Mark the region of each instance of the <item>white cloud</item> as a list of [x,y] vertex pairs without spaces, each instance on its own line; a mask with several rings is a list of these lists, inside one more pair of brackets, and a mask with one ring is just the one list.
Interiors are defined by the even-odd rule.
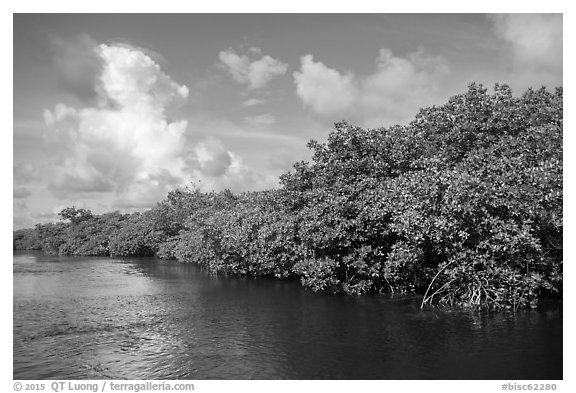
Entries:
[[[124,45],[120,46],[102,44],[96,49],[103,60],[103,68],[98,80],[98,105],[78,110],[59,103],[54,110],[44,112],[45,122],[52,128],[47,136],[51,141],[69,146],[69,153],[57,167],[50,185],[56,196],[63,197],[71,193],[115,192],[119,197],[131,193],[131,188],[163,172],[171,173],[170,182],[148,182],[154,189],[165,190],[184,178],[185,170],[182,158],[184,153],[186,121],[169,122],[164,114],[166,110],[181,103],[187,98],[188,89],[172,81],[149,56],[140,51]],[[142,194],[141,199],[150,199],[157,196],[152,190]]]
[[208,137],[199,141],[194,147],[193,151],[187,158],[187,164],[190,171],[190,177],[202,191],[222,190],[227,188],[235,192],[250,190],[262,190],[277,186],[277,177],[273,177],[257,173],[251,170],[241,157],[233,152],[229,151],[221,141],[214,137]]
[[161,113],[171,105],[182,103],[189,95],[188,87],[179,85],[163,72],[157,64],[144,52],[125,46],[117,46],[99,45],[100,52],[106,64],[100,79],[102,88],[106,96],[122,107],[153,109]]
[[212,137],[201,141],[195,146],[195,156],[200,171],[209,176],[219,176],[225,173],[230,167],[232,163],[232,155],[224,146],[220,140]]
[[381,49],[376,62],[377,69],[374,73],[366,76],[357,76],[350,72],[345,74],[330,68],[320,62],[315,62],[311,55],[301,57],[301,71],[293,73],[297,90],[297,94],[305,106],[314,112],[333,121],[346,119],[372,126],[389,125],[410,120],[417,112],[420,107],[432,103],[431,97],[436,92],[440,79],[449,73],[448,65],[441,57],[426,57],[421,49],[404,57],[395,57],[389,49]]
[[360,83],[362,93],[360,99],[360,105],[365,118],[375,126],[384,123],[400,122],[412,119],[421,107],[432,104],[431,97],[434,97],[438,82],[450,72],[448,66],[442,58],[432,57],[426,57],[421,50],[411,53],[406,58],[395,57],[389,49],[381,49],[377,61],[377,72],[362,79]]
[[[197,135],[203,135],[204,139],[200,143],[216,137],[221,140],[234,145],[234,152],[230,152],[230,168],[225,171],[220,178],[208,178],[207,173],[202,173],[204,185],[210,190],[214,187],[227,187],[234,191],[271,189],[278,186],[278,177],[283,171],[268,164],[268,157],[277,155],[279,151],[290,151],[292,162],[309,158],[309,150],[305,147],[310,135],[319,137],[316,133],[310,134],[307,130],[306,135],[297,135],[279,132],[277,124],[269,127],[253,127],[243,122],[233,121],[202,116],[190,117],[189,127],[197,131]],[[199,167],[194,154],[191,159],[190,167]],[[195,175],[194,179],[202,179],[202,177]],[[323,128],[322,135],[326,134],[326,128]],[[258,168],[257,173],[249,168]],[[290,169],[289,165],[283,169]],[[228,159],[222,156],[223,161]]]
[[265,103],[266,101],[262,99],[258,99],[252,98],[253,99],[249,99],[243,102],[243,106],[248,107],[259,105]]
[[276,123],[276,120],[274,116],[270,114],[261,114],[263,115],[249,116],[248,116],[244,118],[245,122],[251,126],[255,127],[271,125]]
[[[207,191],[214,190],[221,190],[227,188],[234,192],[249,190],[258,191],[273,188],[278,186],[278,176],[264,175],[253,171],[245,164],[243,159],[238,155],[232,152],[228,152],[230,163],[223,173],[218,176],[197,176],[196,178],[200,179],[200,188]],[[215,158],[211,158],[205,162],[202,171],[206,174],[215,167],[218,168],[219,161]]]
[[257,55],[262,55],[262,50],[260,48],[256,47],[251,47],[250,46],[249,51]]
[[498,14],[489,16],[494,25],[494,30],[497,36],[507,44],[503,49],[507,55],[511,57],[512,68],[510,72],[511,81],[520,84],[522,88],[532,86],[537,88],[543,85],[550,84],[554,86],[562,85],[563,37],[563,21],[562,14]]
[[76,109],[67,106],[59,102],[52,111],[48,110],[43,110],[43,117],[46,125],[51,126],[55,125],[57,123],[62,121],[67,118],[71,118],[76,117],[77,113]]
[[187,121],[169,121],[166,113],[181,105],[187,98],[189,92],[186,86],[178,84],[162,71],[157,63],[143,51],[126,45],[102,44],[96,49],[104,64],[96,84],[97,98],[95,105],[79,109],[59,104],[52,110],[44,110],[44,119],[49,128],[45,136],[47,140],[65,151],[63,158],[57,163],[50,177],[49,187],[57,197],[70,199],[76,196],[113,195],[115,199],[114,206],[124,208],[152,206],[166,195],[171,189],[194,180],[217,187],[241,186],[244,178],[252,176],[250,169],[243,165],[241,159],[230,152],[216,139],[202,141],[195,146],[188,143],[186,136]]
[[314,62],[313,55],[306,55],[301,58],[301,67],[300,72],[294,72],[294,79],[297,86],[297,94],[303,102],[305,106],[317,113],[324,116],[332,116],[336,115],[340,112],[349,110],[354,105],[358,98],[359,92],[354,75],[350,73],[344,75],[336,70],[328,68],[322,62]]
[[249,89],[257,89],[265,87],[267,83],[277,76],[283,75],[287,72],[288,65],[267,55],[263,56],[259,48],[251,48],[250,53],[255,55],[262,56],[257,60],[252,60],[246,55],[238,55],[232,48],[225,51],[221,51],[219,54],[220,65],[225,68],[236,82],[243,84],[247,84]]

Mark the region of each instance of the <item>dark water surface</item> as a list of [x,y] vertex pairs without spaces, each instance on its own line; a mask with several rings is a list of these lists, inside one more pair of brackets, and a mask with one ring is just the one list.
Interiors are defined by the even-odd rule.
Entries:
[[58,257],[18,252],[14,257],[13,280],[14,379],[414,379],[562,379],[562,312],[559,306],[543,311],[527,311],[515,315],[460,312],[419,311],[419,298],[400,296],[347,297],[318,294],[305,290],[296,282],[217,277],[210,277],[196,266],[148,259],[131,259]]

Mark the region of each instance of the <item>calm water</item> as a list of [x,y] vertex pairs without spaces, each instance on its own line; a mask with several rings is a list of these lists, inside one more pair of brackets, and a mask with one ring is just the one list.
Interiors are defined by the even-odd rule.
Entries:
[[483,315],[461,312],[420,311],[418,298],[378,296],[362,298],[316,294],[301,288],[298,283],[208,276],[196,266],[145,259],[124,259],[60,257],[20,253],[14,255],[14,294],[13,307],[14,379],[406,379],[562,379],[562,312],[559,306],[543,311],[526,312],[513,316],[503,314]]

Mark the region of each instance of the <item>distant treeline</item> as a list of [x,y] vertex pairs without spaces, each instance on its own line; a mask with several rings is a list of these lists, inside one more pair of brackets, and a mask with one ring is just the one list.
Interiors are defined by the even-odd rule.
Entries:
[[281,176],[281,187],[276,190],[235,194],[229,191],[205,193],[190,189],[173,191],[156,207],[144,213],[94,215],[88,210],[69,208],[61,211],[62,222],[14,231],[14,249],[40,249],[48,253],[67,255],[153,256],[197,263],[215,273],[258,277],[299,278],[303,285],[314,290],[358,295],[382,292],[412,292],[424,294],[424,303],[493,309],[535,307],[543,296],[562,294],[563,175],[562,170],[563,91],[528,90],[520,97],[513,97],[507,85],[496,85],[493,95],[480,85],[472,84],[466,93],[452,97],[445,105],[422,109],[409,125],[366,130],[343,122],[336,124],[326,143],[308,142],[313,154],[311,162],[297,162],[292,171]]

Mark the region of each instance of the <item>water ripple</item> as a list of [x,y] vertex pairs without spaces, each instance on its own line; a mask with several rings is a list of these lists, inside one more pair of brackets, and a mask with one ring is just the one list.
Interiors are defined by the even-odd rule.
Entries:
[[515,314],[481,314],[419,309],[419,298],[407,296],[344,297],[312,293],[291,282],[210,277],[194,266],[161,262],[147,259],[68,258],[21,254],[14,257],[14,294],[13,307],[14,379],[486,379],[562,379],[562,307]]

